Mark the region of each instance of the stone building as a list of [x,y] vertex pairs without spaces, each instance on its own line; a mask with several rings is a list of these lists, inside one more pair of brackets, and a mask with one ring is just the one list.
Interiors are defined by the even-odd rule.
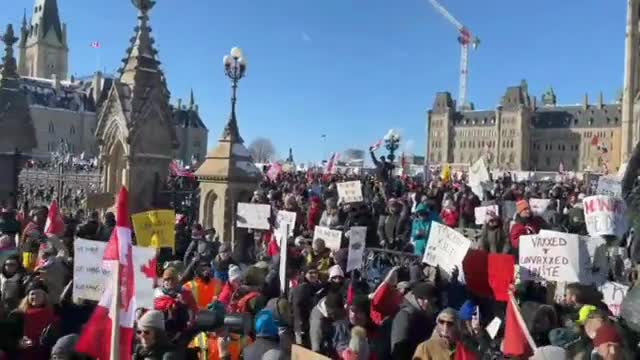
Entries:
[[[52,152],[57,151],[62,139],[69,145],[70,151],[77,155],[84,153],[88,156],[97,156],[98,147],[96,141],[97,111],[106,99],[114,80],[114,76],[97,72],[91,76],[79,77],[69,76],[69,52],[66,25],[61,22],[56,0],[36,0],[30,21],[24,15],[18,43],[19,56],[18,67],[20,87],[27,98],[36,135],[37,145],[31,152],[32,157],[43,160],[50,158]],[[206,151],[208,131],[201,118],[192,97],[188,107],[180,104],[172,106],[172,120],[178,137],[179,147],[175,150],[174,157],[186,164],[203,159]]]
[[566,171],[602,171],[605,166],[612,170],[617,169],[621,164],[622,124],[622,107],[621,103],[605,104],[601,93],[596,103],[590,103],[586,94],[581,105],[559,106],[553,89],[549,89],[542,97],[541,102],[529,94],[527,84],[524,80],[519,86],[508,87],[497,108],[489,110],[456,111],[456,105],[449,92],[437,93],[432,109],[428,113],[429,134],[427,148],[428,163],[433,164],[450,164],[469,165],[483,155],[491,168],[507,170],[557,171],[561,166]]

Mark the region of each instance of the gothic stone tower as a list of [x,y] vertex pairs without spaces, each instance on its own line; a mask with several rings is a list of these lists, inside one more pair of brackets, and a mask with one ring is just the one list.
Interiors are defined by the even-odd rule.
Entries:
[[622,119],[622,143],[621,160],[626,161],[631,154],[633,148],[639,140],[640,130],[640,32],[640,0],[627,0],[627,14],[625,48],[625,64],[624,79]]
[[20,90],[16,62],[13,53],[13,46],[17,40],[10,24],[1,39],[5,44],[5,54],[2,60],[2,68],[0,72],[0,124],[2,124],[2,132],[0,132],[0,174],[0,200],[15,199],[18,174],[24,159],[37,145],[34,128],[25,94]]
[[149,13],[155,2],[151,0],[131,0],[138,11],[138,23],[124,62],[124,66],[120,70],[120,78],[115,80],[110,92],[99,113],[96,135],[100,149],[100,159],[102,167],[102,181],[103,191],[114,194],[124,185],[130,190],[129,205],[132,213],[153,209],[158,184],[167,178],[169,165],[173,158],[173,153],[178,145],[174,128],[171,123],[170,95],[166,85],[165,77],[159,66],[149,24]]
[[68,73],[68,49],[66,25],[61,23],[56,0],[35,0],[31,21],[27,24],[26,13],[23,18],[19,47],[20,53],[18,69],[18,73],[23,76],[51,79],[55,77],[60,80],[67,79]]

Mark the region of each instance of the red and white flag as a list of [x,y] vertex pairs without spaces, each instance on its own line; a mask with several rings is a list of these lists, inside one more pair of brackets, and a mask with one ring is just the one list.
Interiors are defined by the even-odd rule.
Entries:
[[278,163],[273,163],[267,172],[267,176],[270,180],[274,182],[277,181],[278,177],[282,172],[282,165]]
[[377,141],[377,142],[370,146],[370,151],[375,151],[379,149],[382,146],[383,140],[381,139]]
[[528,356],[532,355],[535,350],[535,344],[531,338],[531,336],[521,315],[519,308],[515,301],[514,297],[510,293],[507,303],[506,318],[504,332],[503,351],[504,355],[514,356],[515,357]]
[[60,212],[58,207],[57,200],[54,199],[50,204],[44,230],[45,235],[50,236],[54,236],[61,237],[64,233],[64,223],[63,218]]
[[326,174],[334,174],[336,169],[335,164],[338,161],[339,157],[339,153],[333,153],[330,158],[325,167],[324,172]]
[[[103,260],[103,267],[112,270],[110,278],[105,286],[101,299],[81,333],[76,347],[76,351],[100,360],[109,360],[111,353],[111,340],[113,327],[118,325],[119,329],[118,343],[119,359],[131,359],[136,304],[135,297],[135,282],[132,250],[131,227],[128,208],[128,192],[125,187],[121,188],[116,201],[116,226],[105,249]],[[120,297],[119,306],[115,317],[111,310],[115,295]],[[116,266],[119,266],[119,289],[114,289],[115,278],[114,280]]]
[[100,42],[96,41],[92,41],[94,42],[91,42],[90,46],[92,47],[90,48],[96,48],[96,49],[101,47],[101,46]]

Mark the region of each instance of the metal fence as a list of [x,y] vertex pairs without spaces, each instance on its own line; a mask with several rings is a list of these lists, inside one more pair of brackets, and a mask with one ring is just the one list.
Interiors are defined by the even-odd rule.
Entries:
[[65,208],[75,210],[82,208],[88,194],[92,193],[96,193],[100,191],[100,175],[98,171],[90,172],[78,172],[74,171],[62,172],[53,169],[49,170],[41,169],[23,169],[19,175],[18,200],[22,205],[27,201],[30,207],[39,206],[48,206],[53,199],[59,199],[61,208]]

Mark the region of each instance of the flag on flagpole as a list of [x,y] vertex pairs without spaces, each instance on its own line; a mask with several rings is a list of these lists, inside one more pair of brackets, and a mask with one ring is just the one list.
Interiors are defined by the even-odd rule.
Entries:
[[[112,343],[116,340],[119,359],[125,360],[131,358],[136,305],[135,296],[135,283],[132,250],[131,227],[128,208],[128,190],[122,186],[116,201],[116,226],[105,249],[103,260],[103,267],[112,270],[100,301],[80,334],[76,347],[77,352],[102,360],[110,360],[112,349]],[[116,315],[111,310],[114,304],[119,304]],[[115,334],[117,338],[111,338]],[[115,283],[119,285],[114,288]]]
[[61,214],[58,207],[57,200],[54,199],[51,203],[49,207],[47,218],[45,224],[44,231],[45,235],[50,236],[56,236],[61,237],[64,233],[64,222]]
[[91,42],[90,46],[92,47],[90,48],[94,48],[96,49],[101,47],[101,46],[100,42],[96,41],[92,41],[94,42]]

